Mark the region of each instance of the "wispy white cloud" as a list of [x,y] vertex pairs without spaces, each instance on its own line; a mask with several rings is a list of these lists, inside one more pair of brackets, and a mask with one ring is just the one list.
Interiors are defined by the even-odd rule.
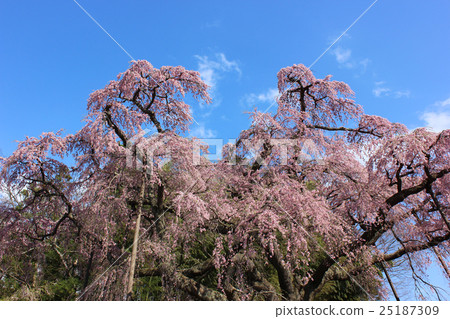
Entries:
[[364,70],[364,72],[371,61],[369,58],[366,58],[361,60],[360,59],[359,63],[363,68]]
[[372,90],[373,94],[377,97],[380,97],[384,95],[388,95],[391,90],[389,88],[381,87],[376,87]]
[[238,65],[237,61],[229,60],[226,57],[224,53],[216,53],[213,59],[207,56],[201,56],[197,55],[195,56],[198,60],[198,69],[204,82],[211,87],[211,89],[213,92],[216,88],[218,80],[219,80],[224,72],[229,72],[234,71],[241,75],[241,70]]
[[404,97],[409,98],[410,96],[410,91],[408,90],[404,90],[402,91],[397,91],[393,92],[393,97],[396,98],[400,98]]
[[375,82],[375,86],[372,91],[375,97],[387,97],[400,98],[404,97],[409,98],[410,96],[410,91],[408,90],[393,90],[390,88],[386,86],[384,81],[377,81],[379,82]]
[[425,111],[420,117],[425,123],[427,128],[435,132],[440,132],[443,130],[450,129],[450,98],[443,101],[438,101],[433,104],[433,110]]
[[439,101],[435,103],[436,106],[446,108],[446,107],[450,107],[450,96],[449,98],[443,101]]
[[199,105],[202,110],[201,117],[207,117],[211,115],[214,109],[218,107],[221,104],[222,100],[218,91],[218,83],[225,73],[234,72],[241,76],[242,72],[237,61],[232,60],[228,60],[224,53],[216,53],[213,57],[196,55],[198,62],[198,70],[200,73],[202,79],[209,87],[209,93],[213,100],[213,104],[204,104],[202,103]]
[[441,131],[446,129],[450,129],[450,112],[425,112],[421,117],[422,120],[426,122],[426,127],[435,132],[441,132]]
[[349,58],[350,59],[352,51],[349,49],[345,49],[341,47],[337,47],[333,52],[334,56],[335,55],[337,62],[341,64],[344,63],[348,62]]
[[243,101],[247,106],[250,105],[254,106],[255,104],[260,103],[271,103],[275,100],[278,95],[278,89],[274,88],[269,88],[266,92],[260,93],[259,94],[251,93],[244,96]]
[[217,135],[216,131],[209,129],[205,127],[204,123],[200,123],[200,124],[190,131],[190,136],[200,138],[200,139],[205,138],[213,138],[217,137]]
[[330,52],[335,56],[337,62],[341,68],[354,69],[358,69],[363,73],[366,71],[367,67],[371,61],[367,58],[361,59],[352,57],[352,50],[348,48],[345,48],[341,46],[338,46],[337,48]]

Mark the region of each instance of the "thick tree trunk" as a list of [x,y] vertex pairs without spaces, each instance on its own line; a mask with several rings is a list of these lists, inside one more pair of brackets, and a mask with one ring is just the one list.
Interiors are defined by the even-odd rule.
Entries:
[[84,278],[83,289],[84,291],[88,285],[89,281],[92,264],[94,255],[94,249],[92,249],[90,255],[87,266]]
[[134,284],[134,277],[136,265],[136,260],[138,243],[140,226],[141,218],[141,213],[139,213],[137,218],[133,244],[132,249],[130,268],[129,275],[128,285],[127,289],[127,293],[126,297],[128,301],[132,299],[133,288]]
[[292,301],[295,300],[300,300],[300,296],[294,284],[294,279],[292,271],[288,269],[283,262],[281,253],[276,247],[273,252],[267,250],[266,252],[269,262],[273,265],[277,272],[278,278],[279,283],[282,294],[283,299]]
[[158,235],[159,236],[161,235],[163,227],[163,222],[161,218],[161,217],[164,213],[163,207],[164,197],[164,187],[162,184],[157,186],[157,198],[156,209],[156,213],[154,217],[156,222],[155,228]]
[[142,182],[139,197],[137,211],[138,216],[137,217],[133,242],[132,249],[130,267],[126,298],[128,300],[132,300],[132,296],[134,283],[134,278],[136,265],[136,261],[138,245],[142,212],[143,201],[145,193],[145,182],[146,180],[144,175],[142,178]]
[[304,292],[302,300],[307,301],[309,301],[311,297],[313,294],[321,284],[323,279],[324,278],[326,273],[335,262],[336,261],[329,256],[327,256],[321,263],[318,267],[313,274],[311,279],[309,281],[303,288],[303,292]]

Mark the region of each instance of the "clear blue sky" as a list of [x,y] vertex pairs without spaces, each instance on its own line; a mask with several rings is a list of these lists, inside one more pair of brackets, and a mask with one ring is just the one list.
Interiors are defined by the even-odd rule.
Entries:
[[[263,111],[271,104],[276,86],[276,73],[280,68],[299,63],[310,65],[374,0],[354,1],[197,1],[77,0],[135,59],[146,59],[155,66],[178,65],[201,71],[204,79],[213,85],[214,104],[207,108],[194,104],[194,117],[200,125],[192,125],[192,134],[202,137],[235,138],[241,130],[248,127],[249,121],[245,112],[256,106]],[[0,155],[9,156],[16,147],[16,140],[63,128],[70,134],[81,128],[81,120],[86,114],[86,100],[91,92],[102,87],[127,68],[131,59],[71,0],[48,1],[2,0],[0,6]],[[404,123],[411,129],[427,125],[436,130],[450,128],[450,63],[450,2],[445,0],[425,1],[400,1],[379,0],[328,53],[323,56],[312,68],[317,78],[332,74],[334,79],[347,82],[355,92],[357,102],[364,106],[366,112]],[[448,289],[444,278],[432,276]]]

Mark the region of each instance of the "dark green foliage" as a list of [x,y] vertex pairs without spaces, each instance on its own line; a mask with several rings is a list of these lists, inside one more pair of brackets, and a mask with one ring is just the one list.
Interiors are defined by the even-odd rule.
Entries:
[[326,283],[320,291],[314,298],[314,300],[321,301],[365,301],[369,300],[366,293],[356,284],[350,280],[341,280],[337,281],[330,281]]
[[147,276],[136,279],[134,289],[134,300],[141,301],[163,300],[163,294],[162,281],[160,276]]
[[48,284],[46,291],[41,294],[41,300],[54,301],[64,301],[75,300],[77,296],[77,291],[79,291],[81,287],[81,279],[74,277],[66,279],[60,279]]

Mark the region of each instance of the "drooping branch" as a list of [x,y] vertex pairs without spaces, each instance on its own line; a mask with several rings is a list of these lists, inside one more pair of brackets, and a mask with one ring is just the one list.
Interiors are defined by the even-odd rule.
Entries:
[[217,291],[207,287],[200,283],[179,273],[174,274],[176,277],[177,287],[182,290],[188,293],[196,299],[206,301],[223,301],[227,300],[225,295]]
[[[173,281],[177,288],[189,294],[197,300],[210,301],[224,301],[228,298],[223,294],[200,283],[190,277],[195,277],[208,270],[214,267],[211,260],[209,260],[201,264],[182,271],[183,272],[177,271],[170,276],[174,278]],[[164,274],[168,273],[166,268],[163,264],[158,267],[150,269],[140,269],[137,273],[138,277],[155,276],[161,276]]]
[[133,97],[131,101],[126,99],[127,98],[123,98],[124,100],[129,101],[136,105],[141,111],[150,117],[150,119],[157,129],[158,132],[161,133],[164,131],[160,123],[156,117],[156,116],[155,112],[151,111],[150,109],[154,102],[157,95],[156,94],[156,89],[160,86],[158,85],[152,89],[152,95],[150,100],[148,104],[144,106],[138,99],[140,91],[139,87],[133,95]]
[[445,272],[446,275],[449,280],[450,278],[450,272],[449,268],[448,268],[446,263],[441,254],[436,246],[435,245],[432,249],[437,258]]
[[394,285],[388,272],[384,266],[382,261],[380,264],[380,266],[385,274],[387,281],[388,279],[389,286],[390,286],[396,300],[399,301],[400,301],[400,299]]
[[182,270],[182,274],[188,277],[193,278],[202,276],[214,269],[214,264],[212,259],[209,259],[203,262],[204,263],[197,264],[190,268]]
[[[422,182],[414,186],[408,188],[404,188],[397,192],[393,195],[386,199],[386,203],[388,207],[392,207],[398,204],[403,202],[408,197],[419,193],[425,190],[430,187],[433,182],[449,173],[450,169],[444,169],[436,173],[431,174],[425,178]],[[375,223],[372,223],[362,235],[361,234],[362,243],[369,246],[374,245],[377,240],[382,236],[382,234],[388,230],[394,225],[392,221],[386,222],[385,219],[386,214],[383,209],[379,209],[378,217]]]
[[450,169],[447,168],[435,173],[428,176],[419,184],[402,190],[393,195],[386,200],[386,204],[392,207],[402,202],[411,195],[416,194],[422,191],[427,189],[435,180],[444,176],[450,172]]
[[[436,246],[433,246],[432,249],[437,258],[445,272],[448,278],[450,279],[450,271],[447,266],[441,254]],[[418,223],[421,223],[419,217],[415,211],[414,210],[412,215],[414,216]],[[431,241],[432,239],[431,235],[427,233],[425,233],[425,235],[428,241]]]
[[[52,230],[42,235],[38,235],[38,238],[28,235],[31,239],[42,241],[49,237],[52,237],[56,235],[61,224],[68,218],[76,226],[78,230],[78,235],[80,232],[82,227],[80,223],[74,218],[73,213],[73,205],[62,191],[53,183],[47,179],[46,179],[43,171],[41,167],[42,179],[26,178],[28,180],[34,182],[40,183],[44,185],[48,186],[55,191],[55,196],[59,197],[63,202],[66,206],[67,210],[58,220],[53,227]],[[49,195],[44,194],[45,196]],[[38,193],[41,194],[41,192]]]
[[123,144],[124,147],[127,147],[127,138],[125,133],[113,122],[110,109],[112,107],[109,105],[107,105],[104,111],[106,121],[107,121],[108,126],[112,128],[116,134],[121,140]]
[[352,132],[366,134],[372,135],[378,138],[382,138],[383,136],[380,134],[370,131],[364,130],[360,128],[354,129],[355,128],[337,127],[330,127],[319,125],[307,125],[308,128],[313,129],[319,129],[329,131],[337,131]]
[[428,249],[436,246],[450,239],[450,232],[449,232],[445,234],[445,235],[433,237],[433,238],[425,243],[414,245],[405,246],[390,254],[387,254],[383,256],[383,260],[388,261],[390,261],[398,258],[408,253],[416,252]]

